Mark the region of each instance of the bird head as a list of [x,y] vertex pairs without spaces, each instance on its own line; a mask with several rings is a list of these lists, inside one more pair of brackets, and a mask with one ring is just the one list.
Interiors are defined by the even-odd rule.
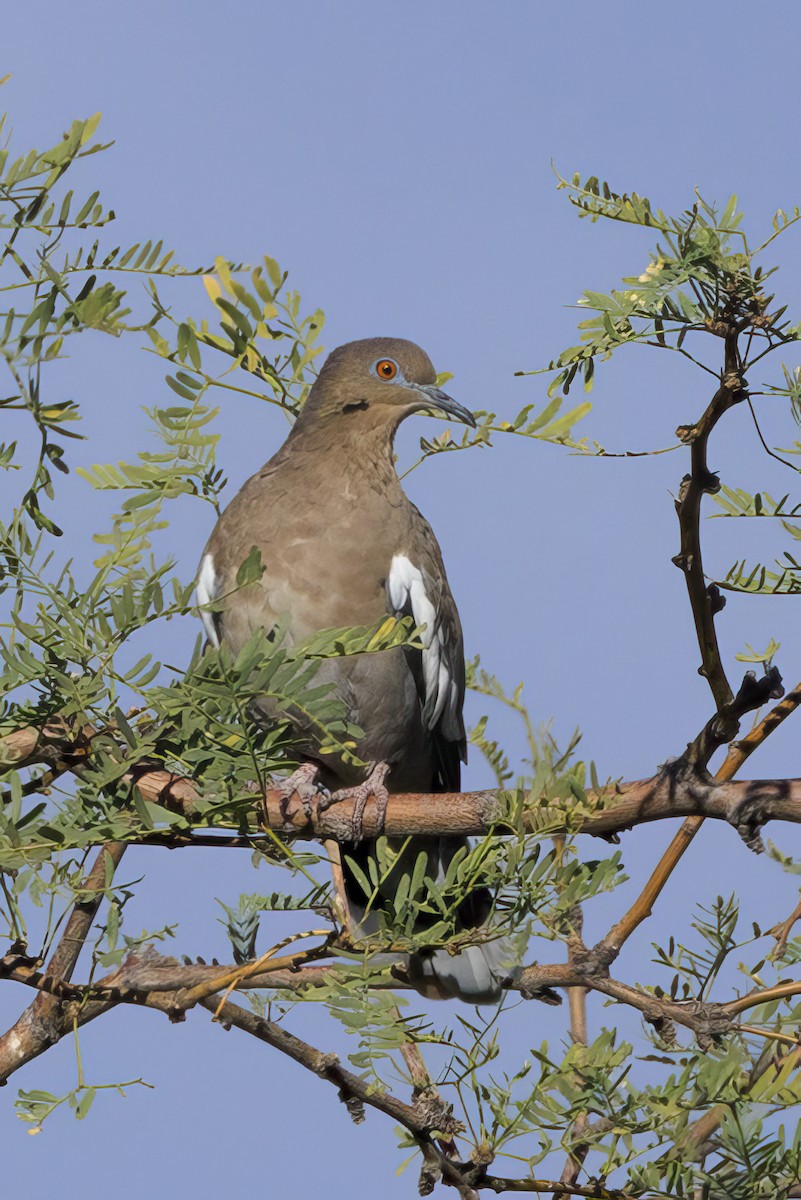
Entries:
[[372,338],[347,343],[332,351],[324,364],[307,400],[304,413],[317,419],[343,416],[375,424],[379,422],[394,428],[407,416],[417,411],[426,411],[454,418],[473,427],[477,424],[472,413],[436,386],[436,374],[428,356],[419,346],[407,340],[392,338]]

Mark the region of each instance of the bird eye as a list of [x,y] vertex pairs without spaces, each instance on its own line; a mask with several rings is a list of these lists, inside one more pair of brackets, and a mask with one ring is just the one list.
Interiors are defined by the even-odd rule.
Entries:
[[398,365],[392,360],[388,359],[384,359],[378,361],[375,365],[375,372],[379,378],[386,380],[391,380],[396,377],[398,370]]

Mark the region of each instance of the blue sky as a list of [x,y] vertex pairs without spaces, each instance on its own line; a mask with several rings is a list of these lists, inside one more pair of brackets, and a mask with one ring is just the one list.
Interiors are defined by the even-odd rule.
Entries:
[[[638,231],[577,221],[550,171],[597,173],[618,190],[639,190],[667,209],[687,206],[696,186],[712,201],[737,192],[753,225],[765,226],[774,209],[801,202],[801,173],[794,134],[801,106],[797,59],[801,12],[782,0],[759,11],[738,3],[608,4],[465,0],[241,2],[229,11],[206,1],[120,5],[44,0],[34,10],[15,4],[4,11],[0,71],[14,74],[4,93],[19,150],[51,141],[72,118],[100,110],[113,151],[89,161],[105,201],[117,209],[119,242],[162,236],[181,261],[252,260],[267,251],[287,267],[306,304],[326,310],[325,346],[377,334],[409,337],[423,344],[461,402],[508,416],[544,397],[543,379],[513,373],[542,365],[574,337],[576,299],[585,287],[605,289],[644,267],[649,243]],[[467,649],[509,685],[524,679],[532,713],[564,736],[578,724],[601,773],[636,779],[682,748],[710,715],[682,579],[669,561],[678,544],[671,496],[687,466],[679,454],[631,460],[578,458],[541,443],[510,439],[491,451],[441,456],[414,473],[407,487],[438,533],[465,627]],[[141,1075],[157,1089],[134,1088],[126,1101],[106,1097],[82,1125],[59,1115],[40,1137],[28,1138],[10,1111],[15,1087],[72,1087],[72,1049],[66,1042],[11,1082],[0,1107],[5,1183],[35,1199],[50,1195],[54,1173],[77,1186],[112,1186],[119,1200],[182,1189],[202,1197],[254,1188],[292,1197],[325,1188],[331,1196],[409,1195],[413,1177],[395,1178],[392,1130],[377,1116],[355,1129],[330,1090],[237,1033],[224,1035],[199,1012],[175,1028],[153,1013],[125,1011],[89,1027],[82,1042],[89,1075],[101,1082]],[[635,351],[600,371],[585,432],[614,450],[671,445],[675,426],[701,414],[708,390],[702,375]],[[214,898],[259,888],[242,859],[168,854],[131,851],[129,872],[148,875],[133,927],[181,920],[186,953],[226,955]],[[688,923],[694,898],[707,901],[738,883],[765,927],[787,914],[798,892],[792,878],[748,852],[728,829],[706,828],[663,897],[654,932]],[[147,437],[140,405],[164,400],[160,376],[146,356],[103,344],[65,367],[64,381],[85,401],[97,459],[122,457]],[[725,654],[777,637],[787,683],[801,677],[798,600],[732,600],[720,623]],[[273,412],[246,401],[232,405],[220,453],[232,482],[242,481],[275,450],[284,430]],[[791,490],[757,453],[745,413],[736,412],[715,445],[711,462],[735,485]],[[652,827],[626,837],[622,848],[627,871],[641,881],[673,831]],[[509,1022],[521,1055],[545,1035],[559,1038],[561,1017],[530,1003]],[[757,775],[797,774],[798,731],[788,723],[753,765]],[[710,568],[725,570],[752,533],[720,522],[706,530]],[[801,234],[789,234],[781,252],[780,295],[798,307]],[[209,531],[194,516],[174,528],[176,555],[189,575]],[[75,482],[68,534],[78,539],[93,503]],[[589,914],[590,930],[599,936],[629,894],[621,892]],[[624,978],[645,978],[648,935],[619,964]],[[419,435],[440,429],[419,419],[403,433],[401,450],[411,455]],[[11,1018],[28,997],[4,986],[0,1012]],[[499,715],[497,733],[520,753],[518,733]],[[186,311],[203,309],[202,287],[188,284]],[[772,830],[785,851],[799,850],[793,830]],[[303,1030],[325,1046],[328,1033],[307,1015]],[[768,428],[791,441],[793,427],[768,414]],[[488,778],[476,762],[465,784],[479,786]],[[192,638],[181,634],[172,654],[185,652]],[[611,1019],[594,1006],[590,1025]]]

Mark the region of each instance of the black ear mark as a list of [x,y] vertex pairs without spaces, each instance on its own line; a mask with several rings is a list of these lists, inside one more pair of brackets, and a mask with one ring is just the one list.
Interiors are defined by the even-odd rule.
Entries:
[[343,413],[347,413],[355,411],[368,409],[369,405],[367,400],[362,399],[358,401],[346,404],[343,408]]

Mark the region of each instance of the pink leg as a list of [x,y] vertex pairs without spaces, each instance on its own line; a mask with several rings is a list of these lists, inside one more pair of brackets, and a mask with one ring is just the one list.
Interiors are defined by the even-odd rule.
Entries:
[[355,801],[352,819],[352,836],[354,841],[360,841],[363,836],[363,817],[367,801],[371,796],[375,797],[378,811],[379,829],[383,830],[389,795],[383,781],[391,769],[388,763],[380,762],[374,765],[367,779],[361,784],[337,790],[320,802],[319,808],[324,809],[335,803],[345,800]]
[[274,787],[282,793],[282,809],[287,803],[296,792],[300,798],[307,816],[311,816],[311,802],[321,789],[317,781],[320,771],[319,765],[308,762],[300,765],[289,777],[274,782]]

